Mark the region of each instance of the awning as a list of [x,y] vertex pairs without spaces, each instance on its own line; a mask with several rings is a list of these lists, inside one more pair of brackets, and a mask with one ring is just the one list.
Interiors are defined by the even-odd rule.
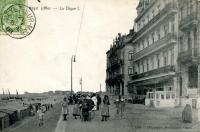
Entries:
[[135,86],[146,85],[151,85],[161,83],[166,81],[167,80],[173,79],[174,75],[175,77],[175,72],[174,74],[165,74],[153,76],[146,78],[145,78],[134,80],[128,83],[130,84],[127,85],[131,86]]

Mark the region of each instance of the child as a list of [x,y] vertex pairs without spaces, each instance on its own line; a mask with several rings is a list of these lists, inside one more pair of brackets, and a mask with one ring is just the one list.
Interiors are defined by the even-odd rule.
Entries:
[[68,102],[69,104],[67,97],[64,97],[62,104],[62,110],[63,120],[66,121],[67,120],[67,116],[69,113]]
[[43,111],[42,110],[40,106],[37,112],[39,121],[39,126],[43,125],[44,115]]

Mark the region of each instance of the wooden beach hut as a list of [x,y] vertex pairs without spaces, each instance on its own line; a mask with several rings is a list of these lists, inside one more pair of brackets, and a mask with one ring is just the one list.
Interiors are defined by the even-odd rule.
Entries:
[[3,129],[8,127],[9,125],[9,115],[5,113],[0,112],[0,130],[4,130]]
[[5,113],[9,115],[9,125],[11,125],[15,123],[18,119],[17,112],[17,110],[11,109],[5,108],[7,109],[0,109],[1,114],[2,113]]

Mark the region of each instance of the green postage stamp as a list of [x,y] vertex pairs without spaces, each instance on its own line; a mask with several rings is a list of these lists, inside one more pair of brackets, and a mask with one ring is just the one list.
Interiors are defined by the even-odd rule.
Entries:
[[0,31],[1,35],[8,35],[13,38],[18,39],[24,38],[25,37],[32,33],[35,27],[36,21],[35,15],[33,11],[26,5],[26,0],[0,0]]

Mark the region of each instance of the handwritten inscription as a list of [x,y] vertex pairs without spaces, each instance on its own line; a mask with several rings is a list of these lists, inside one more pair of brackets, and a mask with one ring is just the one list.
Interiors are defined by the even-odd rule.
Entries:
[[76,7],[66,6],[53,7],[49,6],[30,6],[31,9],[35,11],[39,10],[44,11],[56,10],[65,11],[76,11],[80,10],[79,6]]

